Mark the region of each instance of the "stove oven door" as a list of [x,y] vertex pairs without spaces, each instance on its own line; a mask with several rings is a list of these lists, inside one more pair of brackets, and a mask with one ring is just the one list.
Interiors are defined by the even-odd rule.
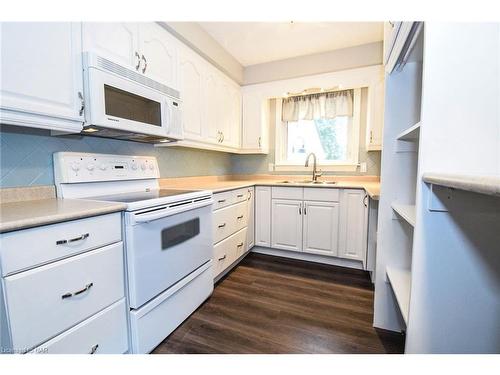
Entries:
[[[126,217],[125,231],[130,307],[136,309],[175,284],[207,262],[211,260],[213,250],[212,241],[211,204],[205,206],[163,217],[152,209],[151,221],[136,222],[133,217]],[[127,216],[136,215],[132,212],[127,212]]]

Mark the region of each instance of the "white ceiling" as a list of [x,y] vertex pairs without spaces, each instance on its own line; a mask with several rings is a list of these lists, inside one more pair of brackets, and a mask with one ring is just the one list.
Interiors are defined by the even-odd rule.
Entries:
[[375,42],[383,40],[383,22],[377,22],[199,22],[200,26],[216,40],[235,58],[244,66],[246,66],[300,56],[323,52]]

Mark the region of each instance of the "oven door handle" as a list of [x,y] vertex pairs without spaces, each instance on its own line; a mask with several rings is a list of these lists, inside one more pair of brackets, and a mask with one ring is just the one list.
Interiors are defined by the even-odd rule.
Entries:
[[213,204],[213,199],[208,199],[197,202],[189,204],[176,207],[168,207],[168,206],[163,209],[157,210],[150,213],[138,213],[131,215],[131,225],[149,222],[167,217],[177,213],[188,211],[194,209],[199,208]]

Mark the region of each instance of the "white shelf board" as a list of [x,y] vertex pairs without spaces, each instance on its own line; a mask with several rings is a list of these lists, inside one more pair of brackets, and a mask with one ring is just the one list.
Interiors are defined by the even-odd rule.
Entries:
[[419,139],[420,126],[420,122],[419,122],[414,125],[400,133],[397,137],[397,140],[404,141],[415,141]]
[[495,196],[500,196],[500,177],[491,175],[466,175],[439,173],[426,173],[422,176],[424,182],[447,187],[483,194]]
[[393,202],[391,205],[392,209],[401,217],[413,227],[415,226],[416,216],[416,214],[415,205],[400,204],[400,203]]
[[410,270],[386,266],[386,275],[389,282],[392,288],[404,320],[407,325],[408,323],[408,319],[410,299],[411,275]]

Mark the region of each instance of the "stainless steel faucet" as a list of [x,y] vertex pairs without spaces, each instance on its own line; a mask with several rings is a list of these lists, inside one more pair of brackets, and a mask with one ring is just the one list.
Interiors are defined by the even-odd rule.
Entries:
[[312,178],[313,182],[316,182],[318,178],[322,176],[322,172],[318,172],[317,169],[317,159],[315,153],[312,152],[308,154],[305,163],[305,167],[308,167],[309,165],[309,160],[312,154],[313,158],[313,165]]

